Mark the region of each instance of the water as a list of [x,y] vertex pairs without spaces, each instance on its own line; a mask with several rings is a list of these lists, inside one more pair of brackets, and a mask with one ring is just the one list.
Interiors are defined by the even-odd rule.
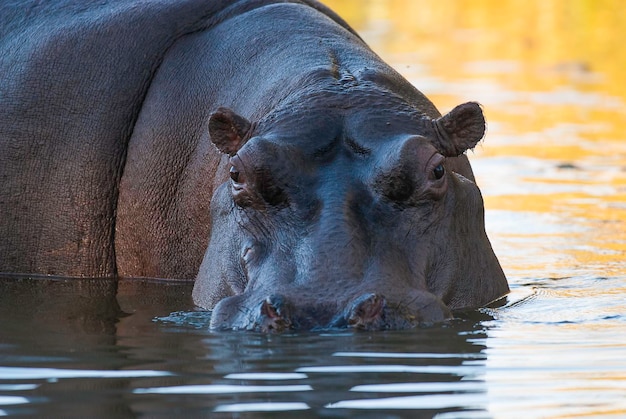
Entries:
[[523,1],[448,1],[327,1],[354,25],[379,54],[425,92],[443,112],[468,99],[482,102],[490,126],[487,138],[470,156],[485,199],[488,233],[510,282],[512,291],[502,306],[462,314],[449,324],[392,332],[340,332],[273,335],[208,332],[208,314],[194,310],[190,296],[192,284],[181,282],[112,282],[104,280],[77,280],[0,278],[0,414],[34,417],[350,417],[501,418],[626,417],[626,79],[626,50],[622,46],[626,13],[620,2]]
[[462,314],[451,323],[407,331],[306,333],[270,335],[244,332],[208,332],[208,313],[193,310],[190,299],[191,283],[121,282],[119,296],[99,305],[97,295],[114,284],[107,281],[1,280],[0,315],[3,320],[0,335],[0,408],[1,414],[58,417],[198,417],[210,415],[274,417],[281,412],[313,417],[436,417],[440,418],[539,417],[622,415],[626,412],[626,363],[624,337],[626,322],[622,300],[624,281],[616,278],[573,277],[537,279],[515,284],[505,306]]

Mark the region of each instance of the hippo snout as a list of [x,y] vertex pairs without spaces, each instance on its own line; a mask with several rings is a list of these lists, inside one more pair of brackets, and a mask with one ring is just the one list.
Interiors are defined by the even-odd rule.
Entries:
[[281,294],[273,294],[261,299],[246,297],[245,294],[224,299],[212,310],[211,329],[228,330],[252,330],[262,332],[280,333],[290,330],[333,329],[351,328],[365,330],[405,329],[414,327],[419,324],[439,322],[452,318],[451,311],[438,299],[433,295],[425,292],[416,292],[407,300],[396,302],[379,293],[365,293],[341,304],[336,304],[303,302],[296,298],[289,298]]

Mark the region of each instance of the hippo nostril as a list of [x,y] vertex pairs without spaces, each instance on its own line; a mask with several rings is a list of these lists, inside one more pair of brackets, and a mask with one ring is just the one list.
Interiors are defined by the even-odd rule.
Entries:
[[275,296],[271,296],[266,298],[263,302],[261,306],[261,315],[267,316],[269,318],[274,319],[278,319],[282,317],[281,312],[285,310],[283,310],[283,303],[282,298],[276,298]]
[[382,318],[386,304],[385,298],[380,295],[371,293],[373,294],[366,294],[355,300],[350,309],[347,320],[349,325],[356,328],[367,329],[379,328],[382,327],[383,322]]
[[289,317],[289,312],[288,305],[283,297],[279,295],[273,295],[268,297],[261,303],[257,325],[263,332],[271,331],[280,332],[291,327],[292,323]]

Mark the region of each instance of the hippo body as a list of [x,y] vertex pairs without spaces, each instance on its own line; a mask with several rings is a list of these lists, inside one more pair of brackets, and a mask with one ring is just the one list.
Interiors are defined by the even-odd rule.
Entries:
[[464,152],[483,138],[485,122],[478,104],[464,104],[442,117],[430,101],[375,55],[342,19],[316,1],[249,0],[245,1],[165,0],[152,2],[79,0],[49,4],[25,1],[0,5],[0,215],[0,272],[80,277],[195,278],[194,303],[213,311],[212,327],[271,330],[324,327],[399,328],[450,318],[452,310],[482,306],[508,292],[506,280],[484,230],[483,202]]

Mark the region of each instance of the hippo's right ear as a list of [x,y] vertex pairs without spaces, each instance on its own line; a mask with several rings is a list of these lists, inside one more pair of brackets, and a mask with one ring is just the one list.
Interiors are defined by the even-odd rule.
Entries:
[[486,122],[481,108],[479,104],[475,102],[469,102],[457,106],[447,114],[433,121],[433,125],[435,129],[437,140],[435,145],[442,155],[449,157],[456,157],[468,150],[474,148],[479,141],[483,138],[486,128]]
[[245,118],[237,114],[228,108],[220,107],[210,116],[208,124],[210,139],[221,152],[231,156],[235,155],[244,144],[247,139],[251,129],[251,123]]

